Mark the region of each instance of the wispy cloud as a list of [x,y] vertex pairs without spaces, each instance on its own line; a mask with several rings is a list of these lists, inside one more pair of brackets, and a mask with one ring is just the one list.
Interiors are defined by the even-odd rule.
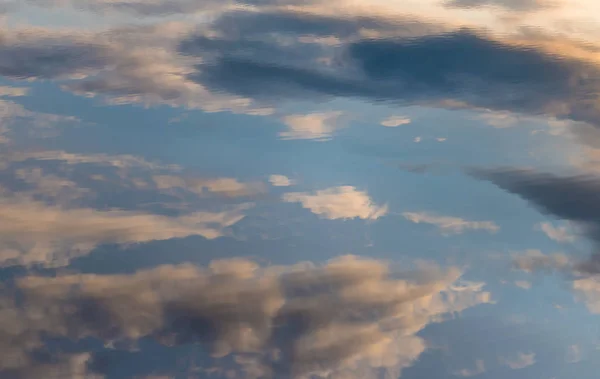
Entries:
[[576,363],[581,361],[582,359],[582,354],[581,347],[578,345],[569,345],[567,349],[566,358],[566,362],[569,363]]
[[476,8],[492,6],[493,7],[501,7],[509,10],[518,11],[532,11],[541,10],[552,7],[556,4],[556,1],[550,0],[449,0],[445,4],[450,7],[463,8]]
[[518,269],[527,272],[540,271],[542,270],[547,271],[560,270],[571,266],[571,260],[566,255],[559,253],[548,255],[543,254],[540,250],[530,249],[522,253],[516,254],[513,255],[513,265]]
[[410,124],[412,122],[410,118],[401,116],[391,116],[381,121],[381,125],[383,126],[390,127],[398,127],[398,126]]
[[574,242],[575,236],[571,234],[569,230],[566,226],[562,226],[556,227],[550,223],[544,222],[536,225],[536,229],[541,230],[545,234],[551,239],[555,241],[563,243],[566,242]]
[[[23,133],[27,133],[34,137],[44,137],[56,133],[59,127],[76,124],[81,121],[77,118],[72,116],[68,116],[32,111],[15,102],[3,99],[0,97],[0,144],[4,144],[9,143],[16,132]],[[3,87],[5,93],[11,93],[15,94],[14,90]]]
[[509,358],[500,358],[500,362],[512,369],[523,369],[530,366],[534,365],[536,362],[536,353],[529,353],[519,352],[517,355]]
[[210,179],[196,178],[188,176],[162,175],[156,175],[151,178],[158,190],[167,191],[180,189],[194,193],[198,195],[202,195],[208,192],[229,197],[240,197],[257,195],[266,191],[265,185],[260,182],[255,182],[243,183],[234,178],[218,178]]
[[473,368],[466,368],[459,370],[453,372],[453,375],[463,377],[470,377],[480,375],[486,372],[485,364],[483,360],[477,360],[475,363],[475,367]]
[[86,254],[101,244],[128,244],[198,235],[213,239],[223,235],[225,229],[244,218],[244,211],[249,206],[241,206],[220,212],[197,212],[176,217],[171,217],[141,212],[117,210],[98,210],[90,208],[67,208],[47,204],[22,197],[0,197],[0,266],[39,264],[49,266],[64,266],[72,259]]
[[402,215],[408,220],[414,223],[420,224],[421,223],[430,224],[436,226],[443,235],[461,234],[469,230],[483,230],[491,233],[495,233],[500,230],[500,227],[495,223],[491,221],[470,221],[457,217],[440,215],[429,212],[404,212]]
[[531,288],[532,286],[531,282],[524,280],[517,280],[519,281],[515,281],[515,285],[520,288],[527,290]]

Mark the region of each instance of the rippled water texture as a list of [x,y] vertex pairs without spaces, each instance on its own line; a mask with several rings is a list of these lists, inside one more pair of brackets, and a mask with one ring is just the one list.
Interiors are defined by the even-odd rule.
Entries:
[[0,379],[430,379],[597,379],[600,362],[600,1],[589,0],[0,0]]

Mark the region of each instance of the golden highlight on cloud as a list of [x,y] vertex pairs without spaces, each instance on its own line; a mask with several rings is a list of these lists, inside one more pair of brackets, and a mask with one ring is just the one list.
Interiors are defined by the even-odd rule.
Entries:
[[387,214],[388,210],[387,205],[379,205],[375,204],[366,192],[357,190],[354,186],[340,186],[317,191],[313,193],[303,192],[297,192],[287,193],[282,196],[283,201],[291,203],[301,203],[304,208],[308,209],[313,213],[327,219],[349,219],[358,218],[368,220],[375,220]]
[[221,212],[198,212],[176,217],[171,217],[140,212],[117,210],[98,210],[90,208],[66,208],[55,205],[50,205],[24,197],[13,196],[0,198],[0,266],[40,264],[53,267],[66,265],[72,259],[86,254],[101,244],[129,244],[199,235],[211,239],[222,236],[226,228],[233,225],[244,218],[244,211],[248,206],[244,205]]
[[436,214],[428,212],[404,212],[402,215],[408,220],[417,224],[423,223],[433,225],[437,227],[443,235],[461,234],[469,230],[482,230],[491,233],[497,233],[501,228],[495,223],[491,221],[469,221],[458,217],[446,216]]
[[[345,255],[320,266],[304,263],[288,266],[259,267],[255,262],[240,258],[214,261],[205,268],[191,265],[165,266],[123,275],[66,275],[53,277],[27,276],[18,279],[14,286],[22,300],[17,303],[7,292],[2,298],[0,333],[0,373],[31,379],[42,369],[58,370],[73,360],[80,363],[95,359],[84,354],[73,358],[54,350],[49,368],[39,354],[44,348],[45,338],[67,338],[73,341],[92,338],[117,347],[122,342],[150,338],[166,347],[199,342],[211,355],[214,367],[223,366],[250,379],[267,378],[363,378],[382,373],[398,378],[402,369],[412,365],[427,347],[425,341],[416,334],[431,323],[443,321],[445,316],[490,301],[490,293],[482,291],[482,285],[460,285],[461,272],[454,268],[443,270],[433,267],[413,273],[404,278],[391,270],[388,262]],[[102,375],[91,370],[89,375]]]

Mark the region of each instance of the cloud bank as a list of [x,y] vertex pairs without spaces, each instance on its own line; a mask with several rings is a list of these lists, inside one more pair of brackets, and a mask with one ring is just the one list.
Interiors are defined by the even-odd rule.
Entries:
[[320,267],[306,263],[282,267],[263,267],[244,259],[213,261],[207,268],[189,265],[163,266],[129,275],[69,275],[53,277],[26,276],[18,279],[14,286],[23,300],[17,304],[11,296],[2,298],[5,304],[0,311],[3,321],[0,325],[0,374],[32,379],[47,361],[55,371],[75,359],[79,366],[93,368],[93,353],[61,359],[61,352],[54,350],[51,360],[39,358],[46,338],[68,338],[75,341],[90,337],[117,346],[119,341],[149,338],[167,346],[196,343],[206,347],[217,364],[225,362],[219,357],[237,357],[233,368],[249,378],[289,377],[356,378],[383,373],[397,377],[402,369],[411,365],[426,348],[426,343],[415,334],[431,322],[441,321],[441,316],[490,301],[490,293],[482,292],[481,285],[459,284],[460,272],[452,267],[445,271],[431,267],[402,278],[394,273],[387,262],[348,256],[335,259]]

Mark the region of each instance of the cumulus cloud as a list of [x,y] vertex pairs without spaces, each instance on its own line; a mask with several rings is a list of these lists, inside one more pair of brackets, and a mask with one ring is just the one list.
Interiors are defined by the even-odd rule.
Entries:
[[442,321],[444,315],[490,301],[490,295],[479,285],[462,286],[459,280],[461,273],[456,269],[440,270],[431,267],[404,278],[391,271],[388,262],[349,256],[335,259],[319,267],[308,263],[279,267],[263,267],[244,259],[213,261],[207,268],[190,265],[164,266],[127,275],[68,275],[53,277],[27,276],[18,279],[14,286],[22,298],[17,305],[9,296],[0,310],[3,321],[0,325],[0,374],[23,373],[40,365],[39,351],[44,349],[44,337],[65,338],[75,341],[90,337],[119,347],[118,342],[150,338],[166,346],[197,342],[207,348],[216,363],[220,357],[233,357],[248,378],[283,377],[362,378],[383,373],[397,377],[402,369],[411,365],[426,348],[425,342],[416,334],[432,322]]
[[397,127],[402,125],[406,125],[411,123],[411,119],[407,117],[397,116],[391,116],[381,121],[381,125],[388,127]]
[[272,175],[269,177],[269,181],[273,186],[278,187],[284,187],[291,186],[295,184],[295,181],[290,179],[286,176],[282,175]]
[[483,360],[477,360],[475,363],[475,367],[473,368],[468,368],[462,369],[454,372],[452,373],[456,376],[465,377],[470,377],[480,375],[486,372],[485,363]]
[[534,353],[527,353],[519,352],[516,356],[508,358],[501,358],[500,361],[507,366],[512,369],[522,369],[531,366],[536,363],[536,358],[535,360],[536,354]]
[[67,264],[70,259],[86,254],[99,245],[104,244],[128,244],[199,235],[212,239],[223,235],[225,229],[241,220],[247,206],[242,206],[221,212],[198,212],[176,217],[170,217],[133,211],[111,210],[102,211],[90,208],[69,208],[46,204],[22,196],[0,197],[0,266],[41,264],[48,266],[61,266]]
[[313,213],[327,219],[347,219],[358,218],[370,220],[374,220],[387,214],[388,210],[387,205],[379,205],[375,204],[366,192],[357,190],[354,186],[340,186],[317,191],[313,193],[303,192],[295,192],[284,194],[282,198],[284,202],[297,203],[301,203],[303,207],[308,209]]
[[500,227],[492,221],[470,221],[457,217],[439,215],[428,212],[404,212],[403,215],[406,219],[414,223],[424,223],[433,225],[439,228],[440,232],[445,235],[457,234],[461,234],[468,230],[484,230],[491,233],[495,233],[500,230]]
[[326,112],[324,113],[315,113],[304,115],[292,115],[284,117],[283,121],[287,126],[289,130],[279,133],[280,138],[289,140],[296,139],[310,139],[322,141],[328,140],[333,136],[334,132],[342,126],[339,120],[343,112]]

